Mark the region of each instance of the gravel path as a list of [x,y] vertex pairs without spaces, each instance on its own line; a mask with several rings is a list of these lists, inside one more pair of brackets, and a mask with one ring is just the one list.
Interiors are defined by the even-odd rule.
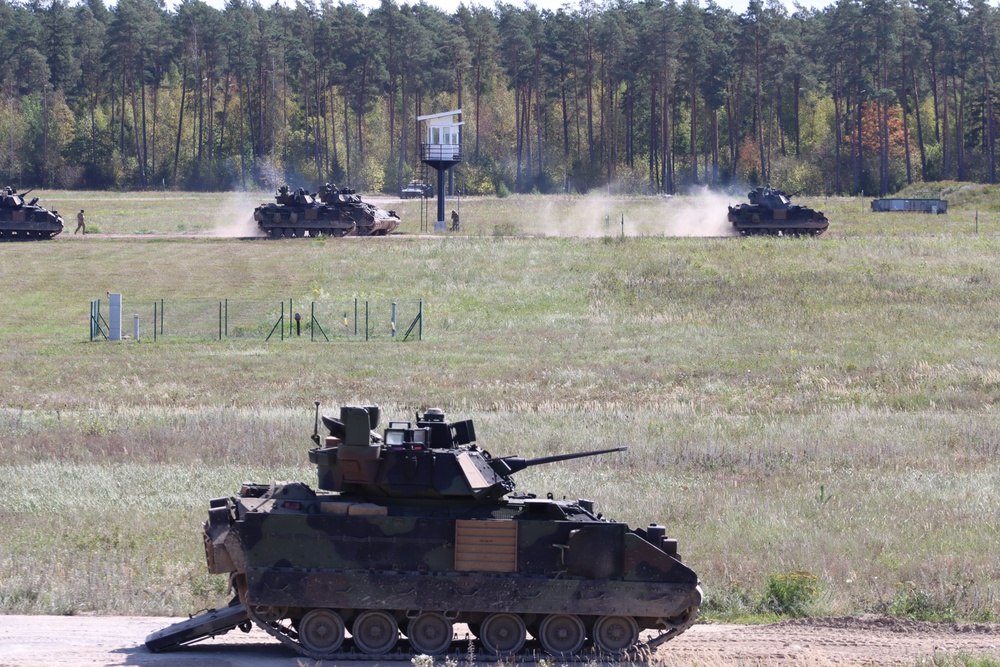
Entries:
[[[748,665],[799,665],[805,667],[829,665],[916,666],[921,658],[939,653],[987,656],[1000,660],[1000,624],[929,624],[874,617],[805,619],[764,626],[724,625],[696,625],[682,636],[661,646],[651,664],[662,667],[699,665],[703,667],[732,667]],[[317,663],[294,655],[258,629],[246,634],[238,631],[172,652],[156,654],[148,652],[142,643],[146,635],[181,619],[154,617],[102,617],[0,616],[0,667],[86,667],[102,665],[212,667],[303,667]],[[381,660],[379,667],[410,665],[408,661]]]

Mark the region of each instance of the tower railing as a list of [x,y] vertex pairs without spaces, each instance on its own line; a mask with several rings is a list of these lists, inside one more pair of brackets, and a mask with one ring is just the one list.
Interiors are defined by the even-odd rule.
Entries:
[[455,144],[433,144],[421,143],[421,161],[441,161],[458,162],[462,161],[462,154],[461,145]]

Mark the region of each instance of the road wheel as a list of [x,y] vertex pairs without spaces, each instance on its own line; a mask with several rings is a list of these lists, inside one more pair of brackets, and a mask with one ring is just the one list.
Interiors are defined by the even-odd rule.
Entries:
[[616,616],[603,616],[594,624],[593,637],[594,642],[601,651],[612,656],[620,656],[637,642],[639,637],[639,629],[637,623],[632,617]]
[[313,609],[303,616],[298,625],[299,640],[305,648],[314,653],[327,655],[337,650],[343,642],[345,627],[342,619],[337,612],[326,609]]
[[578,616],[567,614],[554,614],[546,617],[541,624],[539,631],[539,638],[544,649],[555,657],[563,658],[570,656],[581,649],[586,638],[585,626]]
[[382,655],[391,650],[396,643],[399,634],[398,625],[394,617],[385,611],[370,610],[362,613],[355,620],[352,627],[352,635],[357,646],[363,652],[372,655]]
[[414,651],[426,655],[435,656],[446,653],[452,641],[454,633],[452,622],[439,612],[422,612],[409,621],[406,634]]
[[519,616],[508,613],[494,613],[487,617],[481,624],[479,636],[484,648],[490,653],[499,657],[505,657],[518,651],[522,648],[526,639],[526,628],[524,622]]

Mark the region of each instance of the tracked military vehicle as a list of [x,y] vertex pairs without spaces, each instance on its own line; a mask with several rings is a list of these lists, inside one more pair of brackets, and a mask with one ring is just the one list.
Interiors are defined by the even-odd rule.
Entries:
[[336,187],[327,183],[316,193],[309,193],[302,188],[293,193],[285,186],[281,186],[275,195],[276,203],[269,203],[256,208],[253,216],[260,230],[272,238],[335,236],[384,236],[398,229],[400,219],[394,211],[386,211],[368,203],[363,202],[353,189]]
[[408,184],[401,189],[400,194],[401,198],[405,199],[414,198],[427,198],[431,196],[433,191],[432,186],[419,180],[411,180]]
[[24,197],[32,190],[19,194],[9,186],[0,193],[0,241],[38,240],[51,239],[63,230],[64,223],[57,211],[51,211],[37,205],[37,197],[26,203]]
[[823,213],[810,208],[791,204],[790,197],[784,192],[767,186],[755,188],[748,193],[750,203],[728,208],[728,219],[735,231],[743,235],[763,235],[786,236],[810,235],[818,236],[828,229],[829,222]]
[[[514,474],[531,466],[620,451],[626,447],[527,459],[517,456],[494,457],[478,445],[472,420],[447,423],[443,412],[432,408],[412,421],[392,421],[378,434],[379,407],[344,406],[338,419],[322,416],[329,436],[320,438],[318,402],[310,457],[318,471],[317,490],[301,482],[245,483],[235,497],[211,500],[203,535],[209,572],[228,575],[236,596],[230,604],[151,634],[145,642],[151,651],[165,650],[254,624],[296,652],[317,660],[457,654],[469,650],[468,641],[491,658],[514,658],[542,654],[570,660],[586,656],[624,657],[678,636],[694,623],[702,597],[697,574],[681,562],[676,541],[657,523],[635,529],[603,517],[589,500],[570,501],[515,492]],[[455,639],[455,624],[466,624],[472,637]],[[656,631],[640,644],[640,631]]]

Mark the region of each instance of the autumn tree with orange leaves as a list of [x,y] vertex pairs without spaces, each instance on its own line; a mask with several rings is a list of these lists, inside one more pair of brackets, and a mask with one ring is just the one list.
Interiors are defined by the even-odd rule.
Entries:
[[[882,138],[878,104],[874,101],[869,101],[863,106],[862,121],[861,151],[863,170],[873,180],[877,178],[878,162]],[[893,174],[898,176],[895,180],[905,177],[905,172],[900,171],[905,168],[904,160],[907,156],[907,134],[904,129],[902,110],[899,105],[890,105],[887,111],[888,147],[890,161],[893,166]],[[857,136],[850,132],[845,138],[848,148],[853,151]],[[914,148],[911,141],[910,149]]]

